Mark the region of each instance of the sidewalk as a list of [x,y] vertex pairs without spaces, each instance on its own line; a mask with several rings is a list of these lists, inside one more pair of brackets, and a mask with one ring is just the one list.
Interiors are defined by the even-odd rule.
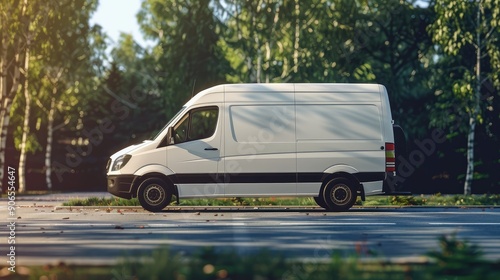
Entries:
[[[27,205],[31,206],[36,205],[41,206],[42,204],[48,206],[57,206],[61,205],[65,202],[75,199],[86,199],[91,197],[104,198],[111,198],[113,197],[110,193],[106,192],[70,192],[66,193],[60,193],[37,195],[16,195],[15,201],[18,206],[23,206]],[[9,199],[4,194],[0,200],[1,204]]]

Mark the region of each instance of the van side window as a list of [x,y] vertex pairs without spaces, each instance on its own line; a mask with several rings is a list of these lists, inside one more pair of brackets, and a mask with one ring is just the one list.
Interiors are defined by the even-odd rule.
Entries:
[[214,133],[217,125],[218,115],[218,107],[205,107],[207,108],[195,109],[189,112],[178,124],[174,129],[175,131],[175,143],[179,143],[201,139],[211,137]]

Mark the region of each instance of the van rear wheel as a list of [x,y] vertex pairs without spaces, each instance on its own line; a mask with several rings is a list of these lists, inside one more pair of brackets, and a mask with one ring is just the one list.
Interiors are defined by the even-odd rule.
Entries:
[[345,178],[334,178],[327,182],[324,189],[323,194],[323,198],[327,205],[327,210],[334,211],[346,211],[351,208],[354,204],[357,198],[357,193],[355,185],[352,181]]
[[142,207],[147,210],[153,212],[158,212],[168,206],[172,198],[172,193],[166,182],[161,179],[157,178],[148,178],[141,183],[138,190],[138,199]]

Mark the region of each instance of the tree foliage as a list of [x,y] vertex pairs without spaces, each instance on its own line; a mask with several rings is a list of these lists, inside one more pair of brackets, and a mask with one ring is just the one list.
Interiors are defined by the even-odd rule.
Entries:
[[[450,77],[446,84],[440,84],[440,110],[439,114],[444,114],[443,118],[434,118],[433,124],[439,126],[450,126],[452,131],[467,132],[467,168],[464,187],[464,194],[471,194],[472,181],[476,175],[474,171],[475,165],[474,151],[476,144],[476,125],[479,124],[489,132],[494,123],[498,122],[498,108],[493,108],[493,100],[500,87],[500,28],[499,24],[500,10],[500,1],[493,0],[460,1],[440,0],[435,3],[436,20],[429,27],[434,40],[442,51],[444,56],[450,56],[443,59],[444,63],[451,63],[454,67],[447,73]],[[492,114],[485,114],[484,111],[497,111],[492,120],[487,118]],[[465,121],[469,125],[462,125]],[[441,92],[449,92],[442,95]]]
[[[449,140],[411,170],[407,183],[416,186],[410,190],[418,193],[428,184],[433,192],[437,183],[456,184],[471,180],[465,175],[471,173],[480,186],[497,187],[500,180],[494,169],[500,167],[498,141],[500,123],[498,90],[500,85],[498,28],[500,15],[498,0],[453,1],[381,0],[255,0],[144,0],[136,18],[144,35],[150,41],[148,46],[139,46],[131,35],[123,33],[111,52],[105,52],[107,46],[106,37],[99,26],[92,26],[88,21],[99,4],[96,0],[32,1],[5,0],[2,4],[0,19],[0,59],[2,99],[0,114],[1,141],[14,159],[18,153],[14,147],[33,152],[26,160],[32,184],[50,187],[52,179],[57,178],[55,184],[61,189],[69,178],[83,185],[104,185],[104,165],[110,154],[123,147],[148,138],[165,124],[191,96],[204,89],[220,83],[266,82],[367,82],[384,84],[388,89],[394,121],[407,131],[409,152],[420,149],[416,142],[432,136],[436,129],[447,130]],[[466,151],[471,142],[476,152],[472,158]],[[475,169],[465,170],[466,157]],[[0,163],[5,163],[1,156],[7,154],[0,144]],[[477,129],[471,135],[471,121],[477,123]]]

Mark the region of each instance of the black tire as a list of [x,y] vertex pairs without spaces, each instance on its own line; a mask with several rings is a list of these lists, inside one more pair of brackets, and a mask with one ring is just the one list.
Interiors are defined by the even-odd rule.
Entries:
[[317,197],[313,197],[313,198],[318,205],[319,206],[323,208],[328,209],[328,206],[326,202],[324,201],[323,196],[319,196]]
[[357,191],[355,185],[352,181],[345,178],[333,178],[326,182],[323,192],[323,198],[327,205],[327,210],[340,212],[341,211],[346,211],[352,207],[356,201],[357,197]]
[[172,192],[167,183],[161,179],[157,178],[148,178],[141,183],[138,189],[137,197],[142,207],[147,210],[153,212],[158,212],[165,208],[171,202],[172,196]]

